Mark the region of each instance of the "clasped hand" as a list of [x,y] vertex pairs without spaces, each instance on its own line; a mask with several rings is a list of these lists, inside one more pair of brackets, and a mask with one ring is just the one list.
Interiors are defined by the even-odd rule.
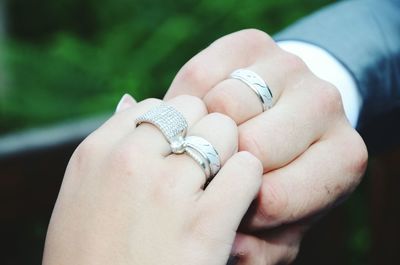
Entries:
[[[86,139],[76,150],[69,163],[49,227],[43,264],[225,264],[230,253],[238,258],[239,264],[275,264],[290,263],[296,256],[302,236],[310,224],[303,220],[311,220],[337,203],[357,186],[365,169],[367,153],[364,143],[345,117],[339,92],[330,84],[316,77],[299,58],[280,49],[268,35],[258,30],[244,30],[226,36],[216,41],[189,61],[178,73],[164,99],[184,115],[189,125],[188,134],[200,136],[208,140],[218,151],[223,167],[204,191],[204,172],[190,156],[170,154],[170,146],[158,129],[150,124],[134,127],[134,119],[162,101],[153,98],[137,103],[127,95],[119,105],[118,112]],[[273,107],[264,112],[257,96],[241,81],[228,78],[230,73],[239,68],[246,68],[259,74],[267,83],[273,94]]]

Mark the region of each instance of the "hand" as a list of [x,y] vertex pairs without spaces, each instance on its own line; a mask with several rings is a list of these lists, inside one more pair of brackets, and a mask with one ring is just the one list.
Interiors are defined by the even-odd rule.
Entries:
[[170,146],[160,131],[153,125],[145,123],[135,128],[134,122],[137,117],[163,101],[150,98],[137,104],[129,96],[125,96],[118,108],[118,112],[80,144],[70,160],[52,216],[47,235],[43,264],[74,264],[138,264],[142,265],[165,264],[224,265],[228,259],[239,223],[258,191],[261,183],[262,167],[260,161],[247,152],[237,153],[237,127],[231,119],[221,114],[208,114],[202,101],[197,98],[189,96],[178,97],[168,102],[184,115],[189,125],[188,134],[200,136],[212,143],[219,153],[222,164],[221,169],[204,191],[205,175],[199,165],[186,154],[176,155],[170,153]]
[[[232,254],[239,256],[239,264],[277,264],[290,263],[296,256],[302,236],[312,219],[335,205],[352,192],[360,181],[366,165],[367,153],[364,143],[359,135],[350,125],[345,116],[339,92],[334,86],[316,77],[299,58],[280,49],[268,35],[258,30],[244,30],[226,36],[216,41],[189,61],[178,73],[165,97],[169,99],[181,94],[190,94],[203,99],[209,111],[222,113],[232,118],[239,125],[239,151],[249,151],[262,161],[264,171],[262,187],[253,210],[248,213],[241,227],[242,234],[238,234]],[[228,79],[230,73],[239,68],[247,68],[259,74],[267,83],[272,91],[274,107],[262,113],[262,106],[256,94],[240,80]]]

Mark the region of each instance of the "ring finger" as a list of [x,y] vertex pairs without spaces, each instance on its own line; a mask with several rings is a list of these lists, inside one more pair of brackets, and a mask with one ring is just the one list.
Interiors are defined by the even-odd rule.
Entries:
[[[137,128],[127,135],[127,145],[132,146],[158,154],[165,157],[171,153],[171,146],[162,131],[153,124],[145,122],[140,124]],[[190,127],[208,113],[203,102],[198,98],[191,96],[180,96],[167,101],[167,105],[171,106],[181,114],[187,123],[188,130]],[[162,104],[161,100],[160,102],[148,108],[141,115],[145,113],[153,108]],[[169,124],[169,121],[165,121],[164,126],[172,125],[172,129],[176,124]],[[136,119],[139,115],[135,117],[129,117],[131,121]]]
[[[239,125],[263,112],[263,103],[258,94],[255,90],[266,90],[265,93],[271,91],[272,97],[270,105],[275,105],[282,92],[289,81],[285,77],[290,69],[283,69],[276,66],[280,65],[286,56],[283,51],[282,53],[277,53],[273,56],[262,56],[252,65],[244,69],[263,80],[266,84],[267,88],[256,85],[247,84],[245,81],[233,78],[227,73],[226,79],[216,85],[205,95],[204,100],[207,106],[209,112],[217,112],[225,114],[232,118]],[[252,83],[248,77],[244,76],[245,79]],[[292,74],[291,81],[294,78]]]
[[[188,132],[188,136],[195,136],[203,138],[213,146],[217,152],[222,166],[233,154],[237,152],[238,144],[238,132],[237,127],[233,120],[224,115],[214,113],[204,117],[190,128]],[[195,160],[187,154],[172,154],[165,158],[168,164],[170,162],[170,166],[174,168],[176,177],[175,182],[178,190],[191,194],[195,194],[202,189],[207,180],[205,172]]]

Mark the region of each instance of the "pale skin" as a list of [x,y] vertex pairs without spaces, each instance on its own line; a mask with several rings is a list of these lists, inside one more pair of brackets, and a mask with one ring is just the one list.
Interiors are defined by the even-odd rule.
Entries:
[[225,265],[233,245],[238,226],[250,204],[256,196],[261,185],[262,167],[261,162],[248,152],[237,152],[238,136],[237,127],[233,120],[222,114],[207,114],[206,107],[200,99],[190,96],[179,96],[167,102],[184,115],[189,125],[188,134],[202,137],[212,143],[220,155],[222,168],[204,191],[205,174],[192,158],[185,154],[177,155],[170,153],[170,146],[160,131],[153,125],[143,124],[135,128],[134,119],[163,101],[155,99],[149,99],[136,104],[132,98],[126,97],[118,112],[80,144],[70,160],[53,213],[48,231],[43,261],[44,265],[135,264],[145,265],[158,264],[206,264]]
[[[220,38],[194,57],[179,71],[164,99],[169,99],[181,94],[190,94],[203,99],[209,112],[220,112],[230,117],[237,123],[239,130],[239,150],[253,153],[263,164],[263,183],[254,208],[247,215],[237,236],[235,247],[232,254],[240,258],[238,264],[263,265],[291,263],[297,255],[301,239],[313,220],[347,197],[358,185],[365,170],[368,156],[367,149],[360,135],[352,128],[345,115],[340,94],[333,85],[318,78],[311,72],[300,58],[279,48],[272,38],[262,31],[251,29],[240,31]],[[231,72],[239,68],[249,69],[259,74],[268,84],[274,96],[274,107],[264,112],[255,93],[240,81],[227,78]]]
[[[215,145],[225,166],[204,192],[201,187],[204,182],[204,174],[191,158],[185,155],[167,155],[169,146],[158,130],[150,125],[141,125],[136,129],[131,125],[134,118],[160,101],[148,100],[138,103],[128,96],[124,97],[120,105],[120,111],[84,141],[71,158],[51,221],[46,242],[44,264],[226,264],[229,253],[239,257],[239,264],[263,265],[288,264],[296,257],[301,239],[314,217],[319,216],[351,193],[360,181],[366,165],[368,155],[364,142],[345,117],[339,92],[334,86],[316,77],[299,58],[280,49],[266,33],[256,30],[243,30],[221,38],[195,56],[179,71],[165,97],[167,101],[181,111],[188,120],[191,128],[189,132],[203,137]],[[240,81],[226,78],[237,68],[248,68],[259,74],[268,84],[274,96],[274,106],[265,112],[253,91]],[[249,211],[247,207],[256,199]]]

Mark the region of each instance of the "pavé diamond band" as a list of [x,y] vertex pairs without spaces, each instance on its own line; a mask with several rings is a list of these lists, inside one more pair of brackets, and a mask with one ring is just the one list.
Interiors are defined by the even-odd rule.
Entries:
[[208,182],[217,174],[221,167],[220,159],[218,153],[211,143],[201,137],[195,136],[191,136],[185,137],[188,125],[183,115],[173,107],[165,104],[161,104],[135,119],[136,126],[138,126],[142,123],[149,123],[155,125],[163,134],[170,144],[172,153],[177,154],[187,153],[190,157],[196,161],[206,174],[206,182]]
[[184,139],[188,125],[183,115],[173,107],[166,104],[162,104],[139,116],[135,121],[137,127],[142,123],[150,123],[156,126],[163,134],[167,140],[170,144],[172,152],[178,154],[184,152]]

